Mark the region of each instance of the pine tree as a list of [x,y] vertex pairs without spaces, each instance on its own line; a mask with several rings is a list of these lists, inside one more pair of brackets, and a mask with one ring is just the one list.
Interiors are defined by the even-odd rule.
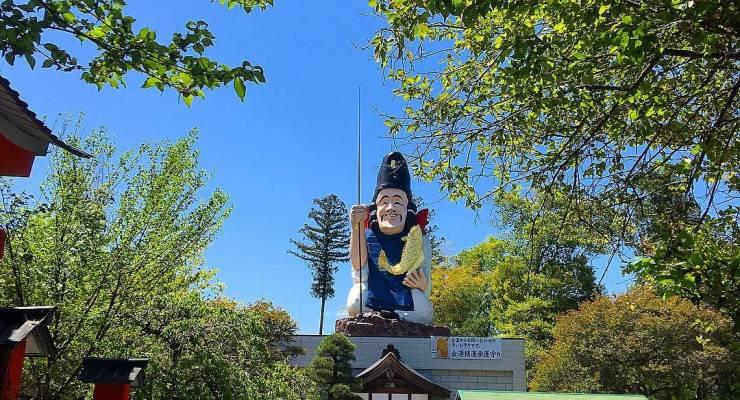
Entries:
[[313,281],[311,289],[311,295],[321,299],[321,307],[319,335],[323,334],[324,311],[326,299],[331,298],[335,295],[334,286],[334,274],[337,270],[336,263],[349,261],[348,247],[350,234],[348,220],[348,212],[345,204],[336,195],[332,194],[325,197],[313,200],[314,206],[308,214],[309,219],[313,221],[313,225],[305,224],[298,232],[304,236],[302,241],[291,239],[290,241],[296,248],[287,252],[303,260],[312,271]]
[[316,356],[312,361],[309,368],[309,374],[321,389],[322,399],[337,400],[357,400],[362,399],[352,392],[360,389],[357,381],[352,372],[351,362],[355,360],[355,345],[344,335],[340,333],[335,333],[324,338],[317,348]]

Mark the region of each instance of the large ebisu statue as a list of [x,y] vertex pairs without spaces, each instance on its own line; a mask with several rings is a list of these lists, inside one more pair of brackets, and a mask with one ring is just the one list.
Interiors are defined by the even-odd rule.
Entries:
[[431,244],[424,231],[427,215],[426,210],[418,214],[412,199],[410,171],[404,158],[399,152],[392,152],[384,157],[378,174],[376,187],[370,205],[353,205],[350,214],[352,233],[350,244],[353,285],[347,298],[347,312],[351,318],[360,314],[360,297],[362,292],[362,312],[378,311],[383,317],[430,325],[433,318],[433,308],[429,298],[431,287]]

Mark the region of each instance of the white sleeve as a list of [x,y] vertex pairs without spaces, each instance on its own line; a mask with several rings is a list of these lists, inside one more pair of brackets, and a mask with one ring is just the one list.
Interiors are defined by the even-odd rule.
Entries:
[[360,273],[361,275],[363,284],[367,285],[368,273],[368,265],[367,261],[366,261],[361,268],[359,272],[354,268],[350,265],[352,280],[352,284],[356,284],[360,283]]

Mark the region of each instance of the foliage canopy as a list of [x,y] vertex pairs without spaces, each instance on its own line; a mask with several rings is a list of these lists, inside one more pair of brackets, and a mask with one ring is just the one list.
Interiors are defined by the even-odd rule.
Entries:
[[737,357],[733,357],[730,347],[733,339],[730,320],[710,309],[699,309],[687,301],[674,296],[664,300],[655,295],[649,287],[637,287],[615,298],[601,297],[558,319],[554,329],[555,343],[535,369],[531,389],[541,391],[565,391],[615,393],[637,393],[646,395],[653,399],[721,399],[734,398],[732,385],[737,383],[740,368]]
[[[547,212],[556,208],[562,224],[587,229],[595,239],[615,251],[627,245],[642,250],[650,248],[640,241],[648,238],[654,246],[645,254],[655,264],[637,264],[634,270],[649,277],[673,281],[677,293],[686,290],[713,305],[723,301],[714,294],[720,286],[737,297],[739,275],[724,265],[736,265],[737,257],[719,265],[662,258],[688,234],[695,243],[719,231],[737,230],[740,157],[738,92],[740,88],[740,13],[737,2],[665,0],[570,1],[418,0],[370,0],[370,6],[388,22],[371,40],[377,60],[397,86],[394,92],[407,102],[403,114],[389,117],[386,123],[399,144],[411,147],[419,177],[439,181],[452,200],[463,199],[472,209],[516,195],[539,205],[531,221],[535,231]],[[647,232],[640,229],[646,222],[670,222],[670,210],[660,208],[656,198],[670,193],[672,210],[689,210],[695,204],[696,212],[686,213],[679,228]],[[722,307],[736,317],[737,302]],[[714,220],[723,228],[704,228]]]
[[0,264],[0,302],[3,306],[50,304],[59,307],[50,328],[57,350],[51,359],[27,361],[23,391],[38,399],[77,399],[89,395],[90,387],[76,380],[83,356],[122,357],[150,357],[147,385],[135,393],[138,399],[202,399],[245,398],[275,398],[298,399],[309,398],[315,387],[301,371],[295,370],[284,361],[288,351],[281,346],[297,327],[286,313],[263,301],[245,307],[225,298],[212,270],[204,268],[202,256],[230,211],[227,197],[221,190],[202,195],[208,175],[199,168],[195,132],[176,142],[147,145],[118,156],[105,131],[99,129],[79,145],[94,156],[85,161],[60,150],[52,154],[50,168],[38,200],[12,191],[7,181],[0,181],[0,224],[8,233],[7,251]]
[[525,354],[527,366],[530,370],[552,341],[552,331],[557,314],[576,308],[582,302],[592,298],[602,290],[595,282],[594,272],[585,257],[562,254],[557,254],[558,262],[547,259],[536,269],[530,269],[527,262],[529,251],[511,242],[490,238],[480,244],[464,251],[454,257],[452,266],[432,269],[432,277],[436,286],[430,297],[435,309],[435,323],[450,326],[453,335],[470,336],[512,336],[525,338]]
[[[158,40],[156,32],[148,27],[135,27],[136,19],[125,12],[126,0],[11,0],[0,3],[0,53],[11,66],[19,58],[24,58],[32,69],[40,58],[43,68],[55,68],[60,71],[81,73],[82,80],[101,89],[106,85],[115,88],[125,84],[124,77],[132,71],[145,76],[142,88],[174,89],[189,107],[195,97],[205,98],[204,89],[218,88],[232,83],[236,93],[243,101],[246,94],[246,82],[265,83],[263,69],[246,61],[233,68],[205,56],[206,49],[214,45],[215,38],[206,21],[187,21],[184,31],[174,33],[169,43]],[[256,9],[264,9],[272,5],[273,0],[217,0],[220,4],[229,8],[238,7],[248,13]],[[85,44],[91,44],[96,51],[90,61],[79,61],[67,39],[76,39]]]

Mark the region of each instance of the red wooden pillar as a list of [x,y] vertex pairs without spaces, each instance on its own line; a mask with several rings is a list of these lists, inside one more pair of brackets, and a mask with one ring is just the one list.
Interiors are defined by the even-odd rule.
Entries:
[[81,382],[94,384],[93,400],[129,400],[130,396],[131,390],[142,386],[144,382],[144,375],[143,371],[148,364],[148,359],[144,358],[114,359],[108,358],[84,357],[82,363],[82,367],[78,378]]
[[55,350],[48,329],[48,325],[53,318],[55,307],[36,306],[38,307],[0,307],[0,359],[0,400],[17,400],[20,391],[24,361],[26,357],[47,357]]
[[20,390],[22,379],[22,375],[26,345],[25,339],[14,345],[8,345],[0,347],[0,400],[17,400]]
[[35,157],[34,153],[14,144],[9,140],[0,131],[0,176],[9,176],[26,177],[30,176],[31,171]]
[[122,384],[96,383],[94,390],[93,400],[129,400],[130,392],[130,384],[128,383]]

